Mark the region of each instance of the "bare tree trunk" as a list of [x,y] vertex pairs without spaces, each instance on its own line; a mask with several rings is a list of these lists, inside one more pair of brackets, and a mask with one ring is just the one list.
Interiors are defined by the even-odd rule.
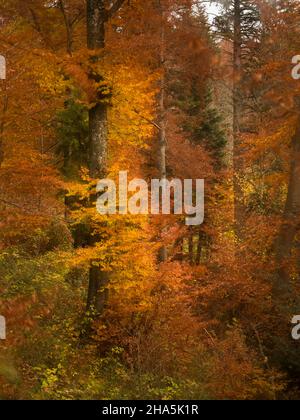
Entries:
[[90,174],[92,178],[105,178],[107,174],[107,155],[108,151],[107,140],[108,135],[107,114],[107,105],[104,103],[98,103],[93,108],[89,110],[89,164]]
[[[159,166],[160,176],[161,180],[167,179],[166,158],[166,120],[165,97],[165,60],[165,37],[164,16],[164,12],[163,7],[160,0],[158,0],[158,6],[161,16],[161,31],[160,54],[160,66],[162,73],[160,84],[159,112],[160,116],[159,147],[158,166]],[[167,249],[164,245],[159,252],[159,262],[165,262],[168,257],[167,253]]]
[[163,21],[162,23],[161,46],[160,64],[162,70],[162,74],[160,84],[160,123],[159,146],[159,163],[160,175],[161,179],[167,179],[166,158],[166,121],[165,98],[165,33],[163,25]]
[[[99,101],[89,112],[89,160],[90,174],[93,178],[104,177],[106,176],[107,168],[107,140],[108,134],[107,111],[107,104],[103,101]],[[88,49],[96,51],[105,48],[105,25],[107,18],[107,12],[104,4],[104,0],[87,0],[87,41]],[[95,82],[99,82],[101,78],[101,75],[96,75],[92,72],[90,76]],[[99,55],[94,55],[91,59],[93,63],[97,62],[99,59]]]
[[277,239],[276,248],[276,259],[278,270],[274,283],[273,291],[275,297],[282,296],[288,296],[292,291],[292,287],[290,279],[288,262],[293,248],[295,237],[298,231],[300,224],[300,118],[299,116],[296,132],[292,142],[291,159],[291,167],[289,184],[285,210],[283,216],[283,222]]
[[242,235],[243,211],[244,213],[243,204],[243,195],[240,180],[242,163],[241,160],[240,139],[241,121],[241,100],[240,85],[242,69],[242,39],[241,16],[241,4],[240,0],[234,0],[234,28],[233,51],[233,142],[234,140],[233,149],[233,173],[234,195],[234,228],[237,238],[240,239]]
[[3,103],[2,114],[0,124],[0,169],[4,159],[4,146],[3,141],[5,125],[5,117],[7,112],[8,106],[7,84],[6,80],[5,79],[3,82],[3,90],[4,94],[3,99]]

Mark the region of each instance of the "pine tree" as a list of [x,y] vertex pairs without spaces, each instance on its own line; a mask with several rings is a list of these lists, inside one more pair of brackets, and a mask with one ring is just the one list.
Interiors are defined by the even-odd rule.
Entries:
[[217,109],[215,108],[213,104],[211,91],[209,90],[204,99],[204,106],[202,110],[202,104],[199,98],[197,98],[197,93],[195,93],[195,97],[193,100],[193,104],[192,113],[197,110],[199,121],[200,119],[199,125],[195,127],[192,133],[192,141],[196,144],[204,145],[209,152],[210,152],[214,159],[216,167],[220,166],[222,163],[222,159],[224,156],[224,151],[227,141],[225,131],[222,125],[223,124],[223,120]]
[[58,144],[56,148],[56,151],[59,156],[63,156],[63,160],[62,171],[66,177],[73,179],[78,177],[78,174],[81,167],[87,165],[88,155],[88,111],[84,105],[71,98],[65,102],[65,108],[57,113],[57,117],[56,128]]

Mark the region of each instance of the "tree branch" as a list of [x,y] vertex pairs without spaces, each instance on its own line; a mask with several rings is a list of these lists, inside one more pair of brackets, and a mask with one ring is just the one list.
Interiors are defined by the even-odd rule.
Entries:
[[59,0],[58,5],[61,12],[62,13],[66,29],[67,41],[67,51],[70,56],[72,56],[72,47],[73,43],[72,34],[72,26],[70,22],[70,20],[67,14],[64,2],[62,1],[64,0]]
[[3,199],[0,199],[0,203],[1,202],[9,206],[15,207],[20,209],[23,210],[24,210],[24,208],[16,204]]
[[125,1],[126,0],[115,0],[114,4],[111,7],[107,12],[107,19],[110,19],[122,6]]
[[160,131],[162,131],[162,127],[158,125],[155,121],[149,119],[141,114],[137,109],[133,108],[133,110],[139,117],[147,122],[152,125]]

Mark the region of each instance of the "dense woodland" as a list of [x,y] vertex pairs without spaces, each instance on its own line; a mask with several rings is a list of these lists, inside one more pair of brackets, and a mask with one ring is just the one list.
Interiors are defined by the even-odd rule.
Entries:
[[[292,77],[292,58],[300,52],[300,3],[295,0],[219,0],[219,15],[207,17],[207,1],[189,0],[0,0],[0,52],[7,60],[7,78],[0,82],[0,311],[7,321],[7,339],[0,341],[0,399],[251,399],[300,399],[300,342],[291,338],[291,318],[300,313],[300,81]],[[183,215],[100,215],[96,209],[96,181],[105,177],[118,181],[119,171],[127,170],[129,179],[205,179],[205,222],[199,226],[186,226]]]

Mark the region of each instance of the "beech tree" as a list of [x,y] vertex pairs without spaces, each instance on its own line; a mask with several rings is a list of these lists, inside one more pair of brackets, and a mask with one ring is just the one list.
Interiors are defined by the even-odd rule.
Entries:
[[[92,106],[89,112],[89,162],[90,176],[93,178],[105,178],[107,171],[108,130],[107,123],[107,103],[103,95],[100,90],[97,95],[96,104]],[[91,58],[93,64],[101,59],[99,53],[105,48],[105,26],[108,20],[117,13],[122,6],[125,0],[116,0],[109,9],[106,8],[104,0],[87,0],[87,47],[92,51]],[[87,309],[95,308],[98,315],[102,313],[105,305],[107,290],[104,289],[108,282],[108,273],[101,270],[93,261],[91,265],[89,279],[89,286],[87,302]],[[95,83],[99,83],[103,78],[101,75],[91,72],[90,77]]]

